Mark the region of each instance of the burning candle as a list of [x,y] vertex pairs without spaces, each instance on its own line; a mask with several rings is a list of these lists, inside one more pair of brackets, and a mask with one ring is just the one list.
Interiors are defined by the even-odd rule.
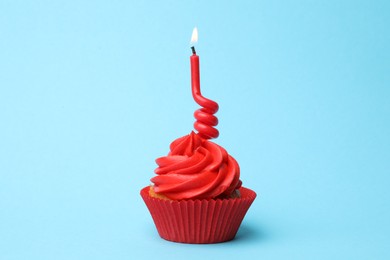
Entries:
[[198,31],[196,27],[195,27],[192,34],[191,41],[192,56],[190,57],[191,71],[191,80],[192,94],[195,101],[198,104],[203,107],[194,112],[194,116],[196,120],[193,127],[197,130],[199,135],[206,139],[217,138],[219,135],[218,129],[214,128],[218,123],[218,119],[214,115],[218,110],[219,107],[217,103],[213,101],[202,96],[200,89],[200,76],[199,57],[196,53],[195,44],[198,40]]

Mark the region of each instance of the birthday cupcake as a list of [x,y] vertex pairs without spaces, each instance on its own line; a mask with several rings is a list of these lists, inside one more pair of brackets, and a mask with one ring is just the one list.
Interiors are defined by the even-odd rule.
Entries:
[[157,167],[155,171],[156,176],[151,179],[152,184],[141,189],[141,195],[150,212],[160,236],[169,241],[198,244],[203,243],[215,243],[233,240],[245,215],[256,196],[255,192],[247,188],[242,187],[240,177],[240,169],[237,162],[224,148],[209,140],[218,137],[219,133],[214,127],[218,124],[218,120],[214,115],[218,110],[218,104],[213,101],[202,96],[200,91],[199,76],[199,58],[196,54],[194,46],[192,48],[193,54],[191,58],[192,92],[194,99],[202,108],[196,111],[194,115],[197,120],[194,126],[198,133],[192,132],[188,135],[178,138],[171,143],[168,155],[156,159]]

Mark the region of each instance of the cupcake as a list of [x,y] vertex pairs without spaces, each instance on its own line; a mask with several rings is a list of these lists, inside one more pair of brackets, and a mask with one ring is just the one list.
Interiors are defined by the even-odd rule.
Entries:
[[193,131],[189,134],[175,140],[171,143],[168,155],[156,159],[157,167],[155,171],[156,176],[151,178],[151,184],[143,188],[140,193],[152,217],[159,234],[163,239],[175,242],[199,244],[216,243],[232,240],[235,236],[245,215],[256,196],[255,192],[241,185],[239,164],[223,147],[209,140],[218,137],[219,133],[215,128],[219,120],[213,115],[218,111],[218,103],[203,97],[200,92],[199,75],[199,58],[196,54],[194,46],[192,47],[193,53],[191,57],[192,93],[195,101],[203,107],[195,112],[196,121],[194,127],[197,132]]

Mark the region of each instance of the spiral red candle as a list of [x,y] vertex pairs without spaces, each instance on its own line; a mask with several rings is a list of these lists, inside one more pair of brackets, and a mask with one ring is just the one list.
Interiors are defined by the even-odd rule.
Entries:
[[[218,110],[219,106],[216,102],[206,98],[202,96],[200,89],[200,77],[199,60],[199,56],[197,55],[194,47],[191,47],[193,54],[190,58],[191,68],[191,78],[192,94],[196,103],[203,107],[194,112],[194,116],[196,120],[194,124],[194,128],[198,131],[198,134],[202,137],[206,139],[216,138],[219,136],[219,132],[215,127],[218,123],[218,119],[214,115]],[[197,30],[196,33],[197,36]]]

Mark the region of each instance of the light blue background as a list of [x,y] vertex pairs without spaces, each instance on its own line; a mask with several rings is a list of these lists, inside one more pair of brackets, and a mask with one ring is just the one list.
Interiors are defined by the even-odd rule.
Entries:
[[[389,259],[390,227],[389,191],[390,179],[390,80],[389,23],[390,5],[388,1],[138,1],[2,1],[0,8],[0,259],[251,259]],[[256,191],[259,196],[249,210],[235,241],[212,245],[187,245],[168,242],[159,238],[149,214],[138,193],[154,175],[155,158],[166,154],[171,141],[190,132],[194,121],[192,113],[198,107],[191,98],[189,68],[189,40],[195,24],[199,29],[200,40],[197,49],[201,59],[201,81],[204,95],[219,102],[220,138],[214,140],[225,147],[241,164],[243,185]]]

